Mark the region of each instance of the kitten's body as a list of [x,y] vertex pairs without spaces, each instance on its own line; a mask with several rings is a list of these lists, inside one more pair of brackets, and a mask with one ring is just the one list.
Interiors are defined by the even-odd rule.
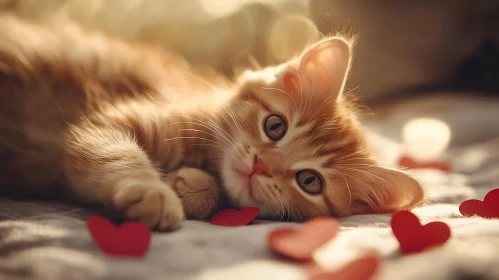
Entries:
[[[308,68],[294,67],[301,74],[291,75],[292,80],[282,84],[283,74],[290,71],[289,65],[246,74],[234,85],[209,70],[198,71],[179,59],[149,47],[116,41],[99,35],[86,34],[72,27],[59,30],[33,26],[5,16],[0,21],[0,186],[5,189],[13,187],[15,192],[28,189],[41,192],[55,186],[70,189],[79,199],[99,203],[123,212],[130,218],[137,218],[153,228],[177,228],[184,217],[205,218],[227,201],[237,206],[254,205],[260,206],[265,217],[288,215],[295,220],[320,215],[345,215],[374,211],[385,211],[414,205],[423,198],[419,184],[402,173],[374,167],[358,124],[343,97],[327,107],[329,96],[307,92],[321,90],[321,73],[317,73],[318,88],[304,88],[307,71],[316,72],[314,63]],[[294,182],[298,164],[300,169],[327,170],[322,172],[321,198],[317,196],[309,197],[297,188]],[[261,131],[262,117],[279,111],[289,125],[281,141],[269,141]],[[350,58],[347,51],[347,61],[327,83],[333,85],[326,90],[341,93]],[[265,176],[252,177],[251,168],[257,158],[265,160]],[[331,158],[360,171],[353,175],[345,170],[338,173]],[[395,189],[398,182],[409,184],[408,193]],[[314,53],[310,51],[301,57],[303,61],[314,62]],[[237,186],[248,183],[250,190]],[[331,186],[340,180],[336,189]],[[300,92],[300,97],[289,92]]]

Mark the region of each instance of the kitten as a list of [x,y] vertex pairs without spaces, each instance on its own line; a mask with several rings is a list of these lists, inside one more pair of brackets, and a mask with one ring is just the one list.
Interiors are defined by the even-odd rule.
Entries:
[[373,158],[354,113],[353,104],[342,94],[351,59],[351,43],[340,37],[326,38],[304,50],[300,56],[283,64],[258,71],[247,71],[233,83],[211,71],[196,69],[172,55],[148,46],[114,40],[99,34],[90,34],[71,26],[62,27],[38,26],[4,15],[0,20],[0,156],[0,185],[5,191],[9,188],[17,192],[28,190],[48,194],[51,186],[66,189],[82,202],[100,203],[156,229],[177,229],[184,218],[204,219],[226,203],[235,207],[254,206],[261,207],[261,218],[302,220],[319,215],[345,216],[356,214],[386,212],[412,207],[424,199],[421,184],[404,172],[379,166]]

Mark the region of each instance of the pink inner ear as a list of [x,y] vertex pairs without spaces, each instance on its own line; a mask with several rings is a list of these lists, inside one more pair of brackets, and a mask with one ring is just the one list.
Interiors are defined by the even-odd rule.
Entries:
[[289,93],[295,92],[296,90],[297,84],[298,84],[296,80],[296,75],[295,75],[292,73],[286,73],[283,79],[284,90]]

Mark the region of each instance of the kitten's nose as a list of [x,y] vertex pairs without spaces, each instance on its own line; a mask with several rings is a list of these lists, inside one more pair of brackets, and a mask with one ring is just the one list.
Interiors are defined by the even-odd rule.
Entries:
[[256,174],[265,176],[270,177],[271,177],[270,172],[269,174],[269,169],[263,160],[257,156],[255,156],[254,164],[252,174]]

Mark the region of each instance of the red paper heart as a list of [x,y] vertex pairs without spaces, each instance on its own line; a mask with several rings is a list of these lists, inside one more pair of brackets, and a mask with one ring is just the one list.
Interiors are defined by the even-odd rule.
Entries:
[[238,211],[232,208],[224,209],[214,214],[209,220],[211,224],[221,226],[227,226],[231,227],[247,225],[257,217],[260,213],[260,209],[256,207],[245,207]]
[[346,265],[340,269],[336,271],[325,271],[320,268],[314,264],[307,269],[308,273],[308,279],[311,280],[366,280],[370,279],[375,274],[379,267],[381,262],[380,257],[373,255],[371,256],[365,256],[351,262]]
[[104,253],[115,256],[132,257],[142,257],[147,253],[150,244],[151,236],[149,229],[143,224],[139,222],[127,222],[118,227],[114,226],[110,221],[103,217],[98,215],[93,215],[87,219],[87,227],[93,239]]
[[439,161],[431,162],[417,162],[410,158],[406,156],[404,156],[400,158],[399,165],[403,167],[405,167],[409,169],[434,169],[441,170],[445,172],[449,172],[450,170],[450,166],[445,162],[437,162]]
[[275,252],[298,261],[306,261],[312,259],[313,252],[335,236],[339,225],[335,219],[328,217],[318,217],[306,222],[301,229],[287,228],[279,228],[272,231],[268,237],[268,246]]
[[499,218],[499,189],[494,189],[489,192],[485,195],[483,202],[475,199],[467,200],[461,203],[459,209],[462,215],[467,216],[472,216],[477,215],[481,217],[488,218]]
[[449,226],[442,222],[432,222],[422,226],[417,216],[408,211],[399,211],[392,216],[391,223],[391,227],[394,234],[400,244],[400,251],[404,254],[408,254],[421,252],[428,248],[442,245],[450,238],[451,232]]

